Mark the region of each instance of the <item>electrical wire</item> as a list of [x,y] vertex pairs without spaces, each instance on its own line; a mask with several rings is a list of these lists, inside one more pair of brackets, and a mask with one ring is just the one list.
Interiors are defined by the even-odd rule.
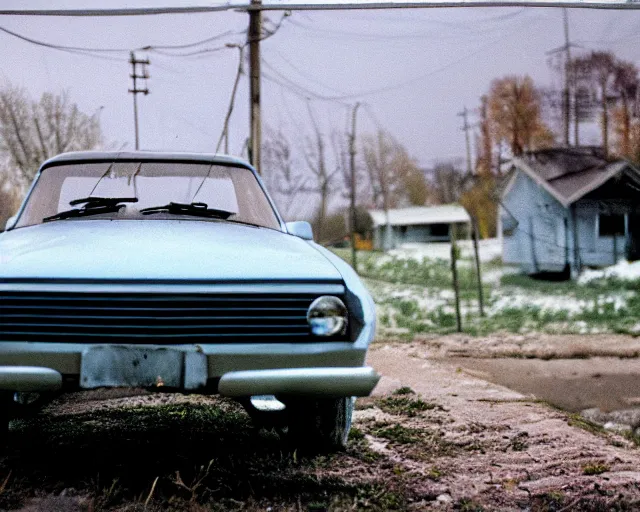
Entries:
[[208,48],[200,50],[196,50],[191,52],[173,53],[155,49],[156,48],[152,48],[148,51],[164,56],[169,57],[187,57],[208,54],[214,53],[228,49],[227,45],[215,48]]
[[[130,48],[104,48],[61,45],[35,39],[16,32],[0,25],[0,31],[26,42],[39,46],[51,49],[89,55],[97,53],[129,53],[133,50]],[[239,35],[247,32],[243,31],[229,31],[204,39],[190,43],[174,45],[148,45],[134,49],[134,51],[153,51],[161,54],[163,50],[182,49],[192,48],[232,35]],[[171,54],[165,51],[164,55],[187,56],[191,55],[190,53],[176,54]],[[211,51],[218,51],[217,47],[216,49],[205,49],[200,52]]]
[[[306,95],[320,100],[331,101],[338,101],[342,100],[355,99],[400,89],[440,73],[449,69],[483,52],[488,48],[502,41],[507,37],[512,35],[512,31],[503,36],[477,48],[476,50],[429,72],[398,83],[355,93],[349,94],[331,96],[318,93],[297,84],[277,71],[264,60],[265,65],[291,86],[303,91]],[[274,81],[272,76],[271,81]]]
[[154,45],[138,48],[141,50],[149,50],[151,49],[156,50],[185,49],[190,48],[204,44],[221,39],[228,36],[246,34],[246,29],[241,31],[229,31],[201,40],[190,43],[177,45]]
[[89,52],[129,52],[129,49],[121,48],[93,48],[58,45],[34,39],[10,30],[4,27],[0,26],[0,31],[29,43],[40,46],[58,50],[67,50]]
[[319,86],[320,86],[339,94],[345,94],[344,91],[335,88],[319,80],[310,74],[303,71],[297,66],[283,55],[282,53],[277,50],[272,50],[279,58],[287,64],[302,77]]
[[[309,25],[295,20],[291,20],[291,24],[298,28],[309,31],[337,36],[344,38],[361,39],[365,41],[406,40],[422,39],[445,40],[460,40],[461,34],[445,34],[441,33],[435,34],[423,31],[400,34],[371,33],[340,30]],[[478,35],[485,35],[489,32],[503,31],[503,26],[498,26],[490,28],[475,29],[472,24],[476,24],[475,21],[467,24],[450,22],[443,22],[438,23],[449,28],[453,28],[464,32],[464,36],[470,36],[476,39]],[[522,9],[516,13],[513,13],[508,17],[513,18],[521,15],[526,9]]]

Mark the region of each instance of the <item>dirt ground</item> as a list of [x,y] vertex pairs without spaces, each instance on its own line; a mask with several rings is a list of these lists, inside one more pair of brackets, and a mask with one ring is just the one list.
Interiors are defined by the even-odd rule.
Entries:
[[[253,428],[243,410],[232,401],[211,397],[114,391],[96,391],[60,398],[33,417],[12,423],[10,454],[0,461],[0,509],[25,511],[174,510],[461,510],[465,511],[496,510],[564,511],[573,510],[634,510],[640,508],[640,455],[633,442],[574,415],[550,406],[536,398],[483,379],[499,381],[495,375],[527,373],[512,363],[535,360],[535,339],[451,337],[427,338],[410,343],[378,343],[370,352],[370,362],[384,376],[372,397],[358,400],[349,449],[339,454],[309,457],[288,446],[274,432]],[[598,340],[542,336],[538,345],[546,350],[545,362],[571,361],[587,365],[585,347],[622,365],[634,362],[632,351],[640,346],[634,338],[614,337]],[[611,359],[612,353],[602,353],[617,345],[624,359]],[[482,361],[502,362],[503,366],[480,368]]]

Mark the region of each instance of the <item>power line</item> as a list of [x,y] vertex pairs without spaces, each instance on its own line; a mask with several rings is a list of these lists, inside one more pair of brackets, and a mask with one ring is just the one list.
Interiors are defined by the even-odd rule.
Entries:
[[121,48],[93,48],[58,45],[34,39],[12,31],[4,27],[0,26],[0,31],[29,43],[48,48],[60,50],[67,50],[87,52],[129,52],[131,49]]
[[[6,28],[0,25],[0,31],[24,41],[35,45],[52,49],[63,51],[90,53],[129,53],[132,48],[106,48],[86,47],[72,46],[56,44],[32,38]],[[184,49],[195,47],[232,35],[238,35],[246,33],[246,31],[226,31],[226,32],[204,39],[190,43],[173,45],[148,45],[134,49],[142,51],[154,51],[162,54],[161,50]],[[170,54],[166,51],[164,55],[189,56],[189,53],[181,54]],[[207,49],[201,51],[216,51],[219,49]]]
[[221,39],[228,36],[233,35],[237,35],[246,34],[245,30],[241,31],[229,31],[201,40],[190,43],[185,44],[173,45],[153,45],[140,48],[140,50],[153,50],[184,49],[189,48],[197,46]]
[[326,84],[327,83],[322,82],[315,77],[310,74],[303,71],[297,66],[288,59],[282,55],[282,53],[276,50],[272,50],[277,56],[287,64],[302,77],[310,81],[315,84],[325,88],[339,94],[344,94],[344,91],[342,91]]
[[330,101],[343,105],[348,105],[348,104],[325,96],[305,87],[295,82],[284,75],[262,57],[261,61],[265,66],[268,69],[276,75],[281,80],[290,87],[295,88],[300,95],[306,99],[312,98],[317,100]]
[[452,8],[521,7],[533,7],[542,8],[561,7],[587,9],[626,10],[640,9],[640,3],[631,1],[591,0],[582,0],[578,2],[573,0],[421,0],[407,1],[350,2],[340,3],[276,3],[256,6],[244,2],[228,3],[206,6],[133,7],[98,9],[0,9],[0,15],[27,16],[88,17],[142,16],[168,14],[200,14],[227,11],[316,11],[349,10],[366,10],[424,8]]
[[[414,39],[435,39],[439,40],[446,39],[460,39],[460,35],[454,34],[448,35],[442,34],[434,35],[433,33],[417,32],[402,34],[389,34],[357,32],[347,31],[308,25],[299,21],[291,20],[290,23],[295,26],[304,30],[308,30],[326,34],[331,34],[337,36],[353,38],[360,38],[367,41],[374,40],[391,40]],[[421,23],[427,22],[441,25],[450,28],[462,30],[467,34],[470,30],[475,30],[475,34],[470,34],[475,37],[479,34],[486,35],[488,31],[502,31],[504,27],[500,26],[491,28],[481,27],[477,30],[468,23],[460,22],[450,22],[430,20],[421,20]],[[510,13],[507,15],[503,15],[493,18],[496,20],[504,20],[518,17],[526,11],[524,8],[514,13]],[[474,20],[473,25],[479,24],[483,22],[490,21],[490,18],[478,21]]]
[[230,49],[227,45],[219,47],[213,48],[208,48],[200,50],[197,50],[190,52],[173,53],[161,50],[158,50],[151,46],[148,51],[161,55],[169,57],[187,57],[207,54],[214,53],[225,50]]
[[[335,101],[362,98],[363,97],[391,91],[403,88],[414,83],[422,81],[427,78],[447,70],[483,52],[488,48],[512,35],[512,32],[511,32],[478,48],[474,51],[458,59],[429,72],[395,84],[350,94],[330,96],[317,93],[297,84],[286,77],[265,62],[265,65],[291,85],[311,96],[316,99],[328,101]],[[273,81],[278,81],[271,79]]]

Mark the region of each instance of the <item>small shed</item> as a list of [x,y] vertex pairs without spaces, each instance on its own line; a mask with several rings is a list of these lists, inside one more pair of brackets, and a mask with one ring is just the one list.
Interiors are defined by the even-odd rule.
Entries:
[[378,249],[392,249],[406,243],[450,242],[455,228],[456,238],[465,238],[469,237],[471,219],[466,210],[458,204],[412,207],[383,210],[368,210],[373,222],[373,248]]
[[574,275],[584,266],[598,267],[612,265],[622,258],[633,260],[640,258],[640,172],[626,160],[607,160],[598,147],[580,147],[576,148],[556,148],[526,153],[512,160],[510,172],[501,193],[498,231],[503,240],[503,259],[504,263],[519,264],[527,273],[564,272]]

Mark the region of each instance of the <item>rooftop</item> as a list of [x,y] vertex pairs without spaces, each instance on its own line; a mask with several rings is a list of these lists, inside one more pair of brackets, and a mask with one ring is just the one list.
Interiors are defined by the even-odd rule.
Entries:
[[[421,225],[438,224],[465,223],[470,222],[470,216],[462,206],[455,204],[448,205],[426,206],[389,209],[389,224],[396,226]],[[373,221],[374,227],[388,224],[387,223],[385,210],[368,210]]]
[[528,152],[513,159],[513,165],[527,174],[544,188],[562,204],[566,207],[602,185],[610,179],[622,172],[627,172],[640,179],[640,173],[631,164],[624,160],[609,161],[605,159],[600,147],[583,147],[557,148]]

